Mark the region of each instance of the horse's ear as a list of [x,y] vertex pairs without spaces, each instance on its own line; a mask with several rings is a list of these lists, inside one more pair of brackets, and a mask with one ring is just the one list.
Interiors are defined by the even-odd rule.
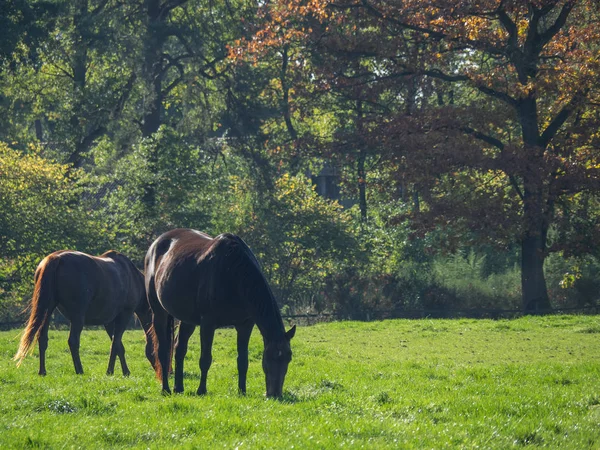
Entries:
[[295,335],[296,329],[296,325],[294,325],[291,329],[287,331],[285,335],[286,335],[286,338],[289,342]]

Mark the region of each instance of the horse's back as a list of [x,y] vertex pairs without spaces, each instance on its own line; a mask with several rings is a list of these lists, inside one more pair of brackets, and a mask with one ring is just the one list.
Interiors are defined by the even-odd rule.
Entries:
[[148,251],[145,260],[145,269],[146,287],[149,292],[154,292],[163,308],[172,315],[182,320],[186,319],[192,321],[198,312],[195,303],[196,289],[195,274],[197,266],[197,259],[203,255],[210,246],[213,240],[210,236],[198,231],[190,229],[175,229],[164,233],[155,240]]
[[230,294],[234,287],[235,281],[227,271],[219,266],[219,256],[222,252],[222,246],[234,238],[234,235],[221,235],[214,239],[204,233],[189,229],[176,229],[163,234],[152,245],[147,255],[145,268],[147,288],[154,289],[157,299],[165,310],[178,319],[198,325],[202,319],[210,316],[226,322],[222,317],[232,317],[229,324],[233,324],[240,320],[248,318],[243,305]]
[[76,316],[83,317],[85,324],[104,324],[113,320],[116,315],[125,309],[135,309],[143,293],[142,279],[132,278],[132,271],[126,266],[105,255],[98,257],[75,251],[63,251],[53,254],[59,261],[55,275],[56,295],[59,309],[70,321]]

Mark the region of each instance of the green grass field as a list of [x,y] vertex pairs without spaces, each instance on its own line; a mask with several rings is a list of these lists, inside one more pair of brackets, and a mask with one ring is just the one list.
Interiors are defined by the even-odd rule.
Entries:
[[256,329],[251,342],[247,397],[238,396],[234,330],[220,330],[216,335],[207,396],[197,398],[199,344],[198,331],[193,338],[186,362],[186,394],[165,397],[160,395],[160,386],[143,354],[144,337],[141,330],[126,331],[125,342],[132,377],[122,378],[118,364],[115,377],[105,376],[110,341],[103,330],[83,330],[82,347],[83,376],[75,376],[67,344],[67,332],[51,330],[46,377],[38,377],[37,351],[17,369],[11,358],[17,349],[19,330],[0,332],[0,448],[237,448],[241,449],[368,448],[537,448],[575,449],[600,448],[600,317],[555,316],[525,318],[508,321],[466,320],[395,320],[368,323],[342,322],[300,328],[292,342],[294,357],[286,380],[284,401],[266,400],[261,363],[262,342]]

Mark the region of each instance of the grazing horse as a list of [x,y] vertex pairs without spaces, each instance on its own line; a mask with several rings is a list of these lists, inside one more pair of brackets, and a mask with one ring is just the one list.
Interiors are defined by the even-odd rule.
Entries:
[[169,393],[168,370],[171,354],[174,317],[181,321],[175,357],[175,392],[183,392],[183,363],[188,341],[196,326],[200,325],[201,349],[200,363],[201,377],[197,395],[206,394],[206,379],[212,360],[212,346],[215,329],[224,326],[234,326],[237,331],[237,359],[239,392],[245,395],[248,364],[248,343],[255,323],[263,336],[264,348],[262,364],[266,379],[266,393],[268,397],[281,397],[288,365],[292,357],[290,342],[295,333],[295,326],[286,332],[276,301],[255,257],[243,240],[231,234],[223,234],[213,238],[203,233],[190,229],[175,229],[165,233],[155,240],[148,251],[145,260],[146,289],[150,306],[153,312],[153,324],[158,362],[154,366],[162,383],[163,393]]
[[84,325],[103,325],[112,341],[107,374],[113,375],[116,356],[120,359],[123,375],[128,376],[130,372],[125,361],[125,350],[121,339],[132,313],[136,314],[146,333],[146,357],[154,365],[153,344],[150,333],[152,315],[146,297],[143,275],[126,256],[111,250],[98,257],[75,251],[57,251],[45,257],[37,267],[34,278],[35,283],[34,292],[30,305],[31,313],[17,352],[13,359],[20,365],[23,360],[33,349],[34,341],[38,339],[40,355],[39,375],[46,375],[45,356],[48,343],[48,328],[51,315],[56,307],[71,323],[68,341],[76,373],[84,374],[79,352],[80,342],[80,335]]

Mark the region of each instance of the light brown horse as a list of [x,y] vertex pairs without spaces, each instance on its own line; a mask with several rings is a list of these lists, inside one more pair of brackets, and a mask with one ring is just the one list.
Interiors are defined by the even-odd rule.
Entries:
[[171,358],[173,322],[175,317],[181,321],[175,358],[175,392],[183,392],[183,364],[188,341],[196,326],[200,324],[201,348],[200,364],[201,374],[200,385],[196,393],[205,395],[207,374],[212,361],[212,344],[216,328],[232,325],[237,329],[238,371],[238,386],[240,393],[246,393],[246,378],[248,366],[248,343],[255,323],[263,336],[264,348],[262,363],[266,381],[266,392],[268,397],[281,397],[284,380],[292,356],[290,341],[295,333],[295,326],[286,332],[277,303],[255,257],[247,245],[237,236],[225,234],[213,238],[201,232],[189,229],[175,229],[160,236],[148,250],[145,260],[146,287],[149,302],[153,312],[153,323],[157,345],[158,364],[154,366],[162,382],[162,391],[169,394],[168,369]]
[[134,311],[146,333],[146,356],[150,362],[154,364],[153,344],[149,334],[152,317],[146,296],[143,275],[126,256],[111,250],[98,257],[75,251],[57,251],[44,258],[38,266],[34,278],[35,285],[34,292],[30,305],[31,313],[14,360],[20,365],[23,360],[33,349],[34,341],[38,338],[40,357],[39,375],[46,375],[45,359],[48,342],[48,330],[50,318],[56,307],[71,323],[68,341],[76,373],[81,375],[83,371],[79,353],[80,335],[84,325],[103,325],[112,341],[107,374],[113,375],[116,356],[120,359],[122,370],[125,376],[130,374],[125,358],[125,351],[121,338]]

